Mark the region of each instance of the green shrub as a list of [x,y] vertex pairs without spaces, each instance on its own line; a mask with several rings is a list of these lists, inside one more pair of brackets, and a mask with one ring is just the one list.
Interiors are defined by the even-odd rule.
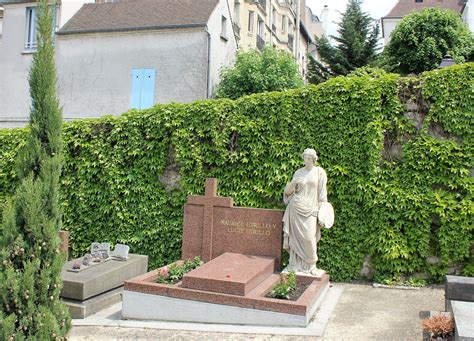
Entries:
[[245,52],[239,51],[234,65],[221,71],[221,79],[215,91],[216,98],[223,98],[236,99],[245,95],[271,91],[282,91],[290,89],[300,88],[305,84],[299,72],[297,64],[292,54],[280,49],[269,46],[266,46],[262,52],[256,50],[252,50]]
[[281,299],[290,299],[290,294],[296,289],[297,285],[297,278],[295,272],[290,272],[288,273],[282,273],[280,276],[280,282],[276,285],[275,285],[270,293],[270,297]]
[[436,69],[442,60],[446,55],[450,55],[458,62],[464,62],[472,52],[474,47],[472,35],[467,25],[463,22],[458,13],[450,9],[434,8],[426,8],[420,11],[415,11],[404,17],[397,25],[390,36],[390,40],[383,53],[388,67],[405,74],[412,73],[420,73],[424,71]]
[[175,284],[182,280],[183,276],[187,273],[197,268],[203,264],[203,262],[200,257],[196,257],[192,260],[186,260],[181,264],[173,264],[161,269],[158,275],[157,283],[170,284]]

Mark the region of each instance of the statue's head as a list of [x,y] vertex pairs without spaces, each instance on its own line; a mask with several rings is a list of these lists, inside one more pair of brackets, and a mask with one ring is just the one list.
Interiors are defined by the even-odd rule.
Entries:
[[303,159],[305,159],[305,156],[310,157],[313,159],[313,163],[315,163],[318,159],[318,158],[317,154],[315,150],[310,148],[306,148],[308,149],[305,149],[302,155]]

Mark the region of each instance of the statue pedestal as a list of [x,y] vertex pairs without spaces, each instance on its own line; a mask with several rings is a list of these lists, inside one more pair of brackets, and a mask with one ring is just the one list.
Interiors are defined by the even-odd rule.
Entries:
[[312,274],[313,273],[309,273],[301,271],[294,271],[292,270],[287,266],[280,272],[284,273],[288,273],[292,271],[295,272],[296,275],[302,277],[308,277],[316,279],[319,279],[323,277],[326,273],[326,271],[321,269],[316,269],[316,272]]

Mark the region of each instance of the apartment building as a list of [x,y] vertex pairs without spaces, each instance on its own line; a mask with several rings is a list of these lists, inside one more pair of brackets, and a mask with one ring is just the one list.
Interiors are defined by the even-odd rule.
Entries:
[[229,6],[231,10],[232,27],[239,49],[245,51],[252,49],[262,50],[267,45],[273,46],[287,51],[293,55],[298,62],[301,74],[305,77],[307,68],[307,55],[310,53],[317,57],[317,51],[314,44],[314,37],[323,35],[322,24],[317,16],[313,15],[305,0],[228,0]]

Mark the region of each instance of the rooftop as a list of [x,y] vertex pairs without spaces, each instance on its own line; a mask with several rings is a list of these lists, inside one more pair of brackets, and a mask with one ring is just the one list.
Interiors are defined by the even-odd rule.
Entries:
[[419,3],[414,0],[399,0],[398,2],[392,9],[384,18],[399,18],[409,14],[414,11],[419,11],[426,8],[431,8],[433,7],[450,9],[455,11],[461,13],[463,9],[466,2],[465,0],[421,0]]
[[81,8],[61,29],[58,34],[62,35],[69,34],[143,30],[191,27],[202,27],[206,25],[211,14],[219,0],[120,0],[115,2],[85,4]]

